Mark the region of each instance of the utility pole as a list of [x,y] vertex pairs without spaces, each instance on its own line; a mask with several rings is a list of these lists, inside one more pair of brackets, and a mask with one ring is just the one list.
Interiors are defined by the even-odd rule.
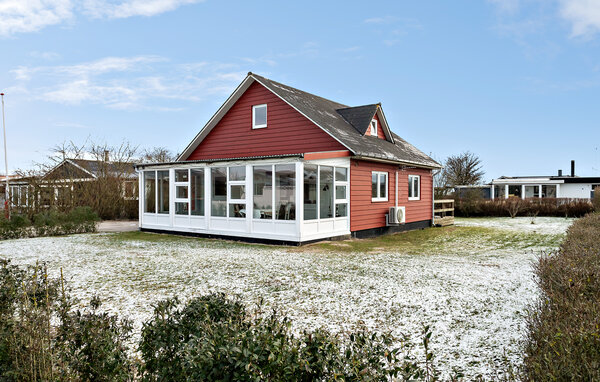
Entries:
[[6,132],[5,123],[4,100],[4,93],[0,93],[1,98],[2,102],[2,117],[3,125],[4,145],[5,167],[6,184],[5,197],[5,203],[6,217],[10,220],[10,212],[9,189],[9,179],[7,159],[7,155]]

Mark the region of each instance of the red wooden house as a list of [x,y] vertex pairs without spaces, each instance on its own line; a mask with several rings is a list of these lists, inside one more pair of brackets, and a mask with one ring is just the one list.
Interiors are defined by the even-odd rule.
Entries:
[[431,226],[433,215],[432,171],[441,167],[438,163],[391,131],[380,104],[351,107],[328,100],[254,74],[249,74],[187,147],[175,162],[137,165],[140,176],[140,228],[145,230],[172,231],[218,236],[300,243],[341,236],[365,237],[370,235]]

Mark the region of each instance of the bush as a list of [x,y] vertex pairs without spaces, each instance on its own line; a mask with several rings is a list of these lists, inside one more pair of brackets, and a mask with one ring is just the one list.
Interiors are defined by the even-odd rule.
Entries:
[[92,300],[91,309],[83,311],[73,309],[73,302],[69,298],[61,281],[49,278],[45,266],[32,266],[22,269],[13,266],[6,260],[0,259],[0,381],[66,380],[125,381],[131,378],[131,363],[128,358],[124,344],[132,327],[126,322],[119,322],[116,317],[97,311],[99,304],[97,299]]
[[594,207],[594,211],[599,212],[600,212],[600,186],[599,186],[595,188],[594,194],[594,198],[592,199],[592,203]]
[[511,198],[503,199],[467,201],[467,202],[457,199],[455,205],[455,216],[489,216],[493,217],[516,216],[545,216],[568,217],[581,217],[593,211],[594,207],[589,201],[584,199],[544,198],[532,198],[526,199]]
[[541,291],[541,297],[538,303],[533,306],[528,318],[528,331],[524,362],[525,368],[525,379],[535,381],[578,380],[600,380],[600,242],[597,238],[600,234],[600,214],[596,213],[579,220],[569,228],[566,239],[557,253],[541,257],[535,269]]
[[[153,318],[144,325],[139,349],[143,360],[142,379],[148,381],[209,380],[220,381],[292,380],[296,381],[361,380],[387,380],[393,377],[404,380],[416,378],[425,379],[434,375],[433,369],[428,367],[432,356],[429,352],[428,362],[424,367],[407,356],[402,357],[403,351],[408,351],[408,345],[395,349],[391,348],[394,340],[390,335],[370,333],[366,330],[360,330],[343,338],[321,329],[311,333],[305,332],[296,337],[291,333],[289,320],[278,315],[276,311],[265,313],[261,309],[248,313],[241,301],[229,299],[221,294],[213,294],[192,300],[182,308],[175,298],[156,304]],[[428,340],[431,333],[424,334]]]
[[68,212],[64,213],[54,210],[50,210],[38,213],[33,218],[33,226],[26,216],[22,215],[12,215],[10,221],[5,218],[0,218],[0,239],[9,239],[27,237],[60,235],[91,232],[95,232],[98,219],[97,215],[90,207],[77,207]]

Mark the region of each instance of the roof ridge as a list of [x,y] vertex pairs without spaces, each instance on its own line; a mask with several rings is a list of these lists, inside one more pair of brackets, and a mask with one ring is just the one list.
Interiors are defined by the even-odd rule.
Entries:
[[338,109],[336,109],[337,111],[350,109],[363,107],[374,106],[379,106],[382,104],[380,103],[374,103],[372,104],[368,104],[356,106],[350,106]]
[[249,72],[249,75],[272,82],[273,83],[296,91],[301,92],[314,97],[317,98],[336,104],[337,104],[344,107],[339,109],[350,108],[353,106],[349,106],[315,94],[293,87],[289,85],[285,84],[279,82],[251,72]]

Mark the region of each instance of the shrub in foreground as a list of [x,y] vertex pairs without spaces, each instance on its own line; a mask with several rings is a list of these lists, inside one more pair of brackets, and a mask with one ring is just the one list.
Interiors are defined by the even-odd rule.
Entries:
[[569,228],[566,239],[557,253],[541,257],[535,269],[541,291],[541,298],[533,308],[528,319],[528,334],[524,362],[526,379],[534,381],[548,381],[571,380],[591,381],[600,380],[600,239],[600,213],[595,213],[578,220]]
[[229,299],[220,293],[193,299],[186,306],[181,306],[176,299],[167,300],[157,305],[152,319],[144,325],[139,349],[143,358],[142,374],[145,381],[170,381],[185,380],[240,381],[273,380],[282,381],[316,381],[341,380],[350,381],[402,379],[425,378],[433,376],[433,371],[411,359],[406,353],[407,347],[393,348],[394,339],[390,335],[371,333],[365,330],[360,330],[343,338],[323,330],[319,330],[294,336],[290,329],[290,321],[273,311],[268,313],[259,309],[249,314],[239,300]]
[[594,210],[594,206],[587,200],[583,199],[531,198],[523,199],[512,197],[508,199],[499,199],[489,200],[457,199],[455,203],[455,212],[456,216],[472,217],[483,216],[495,217],[536,216],[577,217],[582,217]]
[[95,232],[98,219],[97,215],[90,207],[77,207],[68,212],[60,212],[56,210],[50,210],[38,213],[33,218],[33,223],[24,215],[13,214],[9,220],[5,216],[0,217],[0,239],[9,239],[40,236],[51,236],[90,232]]

